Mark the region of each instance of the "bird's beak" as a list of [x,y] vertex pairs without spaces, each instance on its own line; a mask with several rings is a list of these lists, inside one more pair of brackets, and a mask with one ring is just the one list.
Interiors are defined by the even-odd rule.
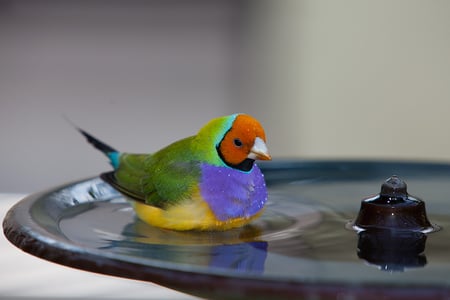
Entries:
[[257,137],[256,136],[254,144],[249,153],[248,158],[252,159],[263,160],[271,160],[271,156],[270,155],[267,147],[265,143],[261,138]]

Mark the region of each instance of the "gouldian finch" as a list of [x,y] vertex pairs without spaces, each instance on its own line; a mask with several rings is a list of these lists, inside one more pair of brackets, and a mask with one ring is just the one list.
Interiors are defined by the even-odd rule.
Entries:
[[254,160],[270,160],[264,129],[256,119],[246,114],[233,114],[212,119],[194,135],[175,142],[152,154],[136,154],[120,152],[97,139],[82,129],[78,129],[94,147],[103,152],[109,159],[114,171],[101,174],[101,178],[111,185],[129,199],[138,217],[150,225],[162,228],[176,230],[225,230],[242,226],[261,215],[268,196],[264,176]]

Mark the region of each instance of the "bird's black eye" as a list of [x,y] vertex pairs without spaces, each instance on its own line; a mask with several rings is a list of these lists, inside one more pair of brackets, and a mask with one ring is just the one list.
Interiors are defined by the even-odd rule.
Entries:
[[233,140],[235,146],[237,147],[241,147],[243,145],[242,141],[238,138],[235,138],[234,141]]

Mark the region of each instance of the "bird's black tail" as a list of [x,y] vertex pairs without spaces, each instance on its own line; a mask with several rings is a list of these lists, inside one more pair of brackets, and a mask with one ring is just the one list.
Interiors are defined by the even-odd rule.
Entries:
[[118,168],[120,161],[120,157],[121,153],[114,148],[101,141],[82,129],[80,128],[75,124],[68,118],[65,116],[63,116],[66,120],[69,123],[85,137],[87,141],[97,149],[107,156],[110,160],[111,165],[116,169]]
[[77,127],[75,128],[86,138],[88,142],[103,153],[108,157],[113,168],[116,169],[119,167],[120,161],[120,152],[96,138],[90,134],[83,130]]
[[118,152],[117,150],[106,144],[80,128],[76,127],[79,132],[86,138],[88,142],[94,146],[94,147],[102,152],[107,155],[108,155],[111,153]]

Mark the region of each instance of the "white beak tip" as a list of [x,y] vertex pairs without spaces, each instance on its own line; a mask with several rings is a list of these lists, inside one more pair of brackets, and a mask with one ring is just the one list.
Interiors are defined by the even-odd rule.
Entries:
[[261,138],[257,137],[256,136],[254,144],[249,153],[248,158],[260,160],[271,160],[271,156],[265,143]]

